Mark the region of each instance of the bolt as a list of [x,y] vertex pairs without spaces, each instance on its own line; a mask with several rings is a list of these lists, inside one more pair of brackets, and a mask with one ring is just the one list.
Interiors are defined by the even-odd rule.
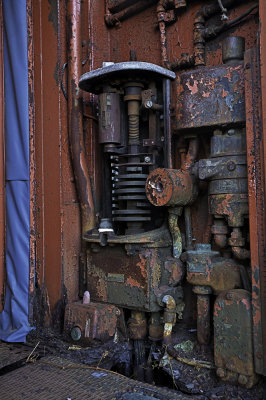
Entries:
[[152,101],[148,100],[145,102],[145,107],[147,108],[151,108],[153,104]]
[[144,158],[145,163],[149,163],[151,160],[151,158],[147,156]]
[[76,341],[80,340],[81,336],[81,329],[79,327],[75,326],[76,327],[72,328],[71,332],[71,336],[74,341]]
[[236,169],[236,165],[235,162],[231,161],[230,160],[227,164],[227,167],[228,171],[234,171]]
[[248,377],[245,375],[240,374],[238,378],[238,380],[239,384],[244,385],[246,385],[248,382]]
[[233,296],[232,293],[231,294],[230,292],[226,294],[226,299],[228,300],[232,300]]

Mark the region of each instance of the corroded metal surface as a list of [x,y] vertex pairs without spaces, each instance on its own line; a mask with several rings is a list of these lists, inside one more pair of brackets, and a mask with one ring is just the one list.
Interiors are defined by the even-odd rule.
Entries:
[[176,75],[173,72],[154,64],[143,62],[138,62],[132,61],[130,62],[125,62],[117,63],[101,68],[95,70],[87,73],[82,76],[79,81],[79,85],[81,89],[94,93],[98,93],[97,88],[102,87],[106,81],[109,82],[112,80],[116,83],[118,79],[122,81],[124,77],[125,82],[128,82],[128,77],[132,77],[132,80],[148,80],[148,81],[166,78],[174,80]]
[[243,123],[245,119],[244,86],[243,66],[241,64],[230,66],[222,66],[214,68],[201,68],[196,70],[183,73],[178,77],[178,83],[176,97],[177,106],[176,113],[176,124],[175,129],[180,130],[190,128],[196,128],[212,126],[218,126],[224,124],[230,124]]
[[158,305],[160,300],[164,294],[171,294],[175,297],[177,302],[180,302],[182,295],[182,290],[178,287],[173,287],[173,272],[169,270],[169,266],[164,264],[164,260],[171,256],[171,247],[161,248],[151,248],[143,249],[137,244],[126,247],[126,251],[122,247],[104,248],[98,249],[92,248],[93,253],[88,254],[88,265],[87,269],[88,279],[88,289],[91,294],[91,298],[96,301],[101,301],[129,308],[154,312],[160,310],[162,305]]
[[82,302],[70,303],[65,307],[64,330],[69,339],[71,337],[73,328],[79,328],[81,337],[73,340],[75,340],[86,344],[95,340],[108,341],[115,335],[117,324],[117,320],[120,313],[119,309],[112,305],[96,303],[82,304]]
[[169,169],[164,169],[160,168],[153,171],[148,177],[146,183],[146,194],[148,199],[153,205],[158,206],[183,206],[187,205],[191,203],[195,200],[197,193],[197,187],[195,183],[195,178],[188,171]]
[[262,134],[261,116],[260,89],[260,77],[258,69],[258,53],[255,48],[246,52],[245,61],[246,87],[246,101],[247,105],[246,109],[247,147],[248,178],[249,208],[250,232],[251,267],[252,267],[252,298],[254,345],[254,360],[257,373],[266,373],[266,356],[265,352],[266,344],[266,320],[265,316],[266,304],[266,275],[265,252],[265,193],[263,175],[265,160],[264,152],[265,138]]
[[181,400],[191,398],[182,393],[155,387],[147,384],[134,381],[119,374],[113,373],[111,371],[98,369],[93,367],[88,367],[62,358],[50,356],[11,372],[1,377],[0,394],[1,399],[5,399],[8,392],[8,399],[13,400],[34,400],[38,399],[43,400],[72,399],[105,400],[132,400],[137,398],[141,400],[151,399],[158,400]]
[[221,258],[218,251],[212,251],[210,245],[200,244],[196,244],[196,250],[190,250],[186,252],[187,266],[187,279],[191,284],[201,286],[209,286],[215,294],[225,290],[241,287],[241,279],[238,264],[232,259]]
[[254,370],[253,357],[252,330],[251,297],[250,292],[241,289],[237,290],[231,290],[220,294],[216,300],[214,308],[214,350],[215,364],[217,369],[217,373],[220,378],[226,381],[242,384],[248,388],[252,387],[257,381]]

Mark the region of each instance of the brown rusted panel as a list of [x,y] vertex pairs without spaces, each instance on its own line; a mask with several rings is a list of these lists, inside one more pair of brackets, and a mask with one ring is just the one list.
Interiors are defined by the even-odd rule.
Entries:
[[64,269],[63,270],[63,283],[66,290],[67,301],[69,302],[74,301],[78,299],[79,287],[79,261],[81,236],[79,221],[79,206],[76,202],[68,205],[63,203],[62,224],[62,232],[63,256],[62,260]]
[[[264,207],[265,201],[264,152],[264,140],[261,122],[261,104],[260,100],[261,96],[260,79],[258,67],[259,63],[258,54],[256,48],[248,50],[245,55],[246,111],[247,158],[248,171],[249,217],[252,278],[252,299],[253,321],[254,357],[256,372],[266,375],[266,320],[265,316],[266,308],[266,274],[265,251],[265,216]],[[262,94],[266,95],[265,90]]]
[[149,254],[141,254],[129,257],[123,249],[117,247],[112,249],[108,248],[101,249],[98,253],[94,253],[88,260],[88,289],[91,294],[91,299],[98,301],[105,301],[122,306],[130,306],[136,308],[149,308],[148,265]]
[[60,196],[60,160],[61,156],[60,135],[60,87],[58,83],[58,35],[54,28],[58,26],[56,7],[52,7],[56,3],[47,1],[33,2],[33,17],[34,25],[33,29],[34,41],[34,91],[35,111],[36,181],[36,239],[37,251],[36,274],[36,286],[41,287],[45,285],[48,292],[49,306],[54,307],[61,297],[62,280],[61,269],[62,262],[61,255],[61,219]]
[[214,68],[201,68],[196,70],[183,73],[179,76],[176,97],[177,106],[176,113],[177,119],[175,129],[180,130],[189,128],[212,127],[224,124],[230,124],[243,123],[245,119],[244,89],[243,70],[242,65],[235,65],[233,66],[222,66]]
[[[117,324],[117,320],[120,313],[119,309],[113,305],[97,303],[82,304],[80,301],[75,303],[71,303],[66,306],[64,326],[64,330],[68,337],[80,343],[87,344],[95,339],[97,340],[106,341],[111,339],[115,335]],[[81,335],[79,339],[77,338]]]
[[217,374],[221,379],[235,383],[239,383],[249,388],[253,386],[257,380],[254,369],[253,358],[252,331],[252,322],[251,299],[250,293],[241,289],[222,292],[215,301],[214,310],[214,349],[215,365],[217,369]]
[[2,311],[4,303],[5,283],[5,184],[4,153],[4,80],[3,47],[3,34],[2,11],[2,0],[0,3],[0,97],[1,101],[0,112],[0,311]]
[[[107,247],[103,248],[93,245],[92,250],[88,255],[87,273],[88,289],[93,300],[111,303],[123,307],[155,312],[160,310],[159,302],[162,295],[167,293],[172,290],[175,292],[177,288],[173,287],[173,275],[169,271],[169,265],[165,271],[164,260],[166,258],[170,259],[171,247],[163,248],[151,248],[143,249],[138,245],[128,245],[127,252],[121,247]],[[178,289],[176,295],[179,296]]]

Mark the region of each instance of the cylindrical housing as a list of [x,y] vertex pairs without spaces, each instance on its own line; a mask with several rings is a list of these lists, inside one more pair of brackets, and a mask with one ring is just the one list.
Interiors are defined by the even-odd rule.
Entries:
[[245,38],[243,37],[235,36],[233,37],[227,37],[222,43],[222,58],[224,63],[227,63],[233,61],[239,61],[243,60],[244,56],[245,46]]
[[115,144],[121,144],[120,129],[120,113],[121,115],[120,106],[120,95],[117,93],[101,93],[99,96],[99,143],[104,144],[112,143]]
[[151,172],[146,182],[146,194],[149,201],[155,206],[184,206],[189,204],[193,202],[197,195],[197,186],[194,177],[189,172],[180,170],[158,168]]

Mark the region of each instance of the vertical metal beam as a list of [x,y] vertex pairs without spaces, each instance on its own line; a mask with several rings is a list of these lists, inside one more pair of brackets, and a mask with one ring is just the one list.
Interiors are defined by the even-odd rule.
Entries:
[[171,83],[169,79],[164,79],[163,81],[164,105],[164,158],[165,156],[164,164],[165,168],[173,168],[172,163],[172,157],[171,130],[170,109],[171,85]]
[[256,373],[262,374],[266,374],[266,269],[266,262],[264,253],[265,241],[265,215],[264,210],[265,198],[264,189],[265,185],[264,180],[264,141],[261,122],[261,92],[260,83],[259,56],[257,48],[253,48],[248,50],[245,54],[245,85],[246,119],[247,156],[248,174],[249,212],[250,238],[251,262],[252,274],[252,304],[253,326],[254,360]]
[[1,102],[0,109],[0,298],[0,312],[3,308],[4,296],[5,272],[5,208],[5,204],[4,202],[5,194],[4,175],[5,177],[4,166],[4,90],[3,53],[3,31],[2,8],[2,1],[0,1],[0,98]]

